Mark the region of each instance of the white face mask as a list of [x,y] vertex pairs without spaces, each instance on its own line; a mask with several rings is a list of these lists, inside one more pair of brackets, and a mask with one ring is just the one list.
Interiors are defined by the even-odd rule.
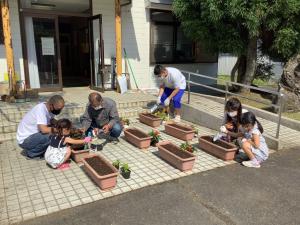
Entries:
[[237,116],[238,112],[236,111],[232,112],[228,112],[227,115],[231,117],[233,117]]
[[103,107],[100,105],[98,107],[94,107],[93,106],[94,110],[99,110]]

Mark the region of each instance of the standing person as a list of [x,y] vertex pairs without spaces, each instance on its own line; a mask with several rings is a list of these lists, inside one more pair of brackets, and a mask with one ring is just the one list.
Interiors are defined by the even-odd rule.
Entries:
[[120,123],[119,115],[117,110],[116,103],[112,99],[108,98],[104,98],[98,93],[95,92],[90,94],[88,98],[89,102],[86,108],[85,113],[81,116],[80,121],[84,129],[87,134],[92,131],[98,136],[101,136],[102,132],[108,136],[109,141],[117,141],[122,131],[122,127]]
[[180,116],[181,102],[182,97],[186,88],[186,80],[184,76],[178,69],[171,67],[165,67],[161,65],[156,65],[154,69],[154,74],[160,78],[161,78],[160,90],[159,91],[157,102],[158,104],[162,104],[166,107],[169,106],[170,102],[173,101],[173,103],[175,110],[175,120],[176,122],[180,122],[181,118]]
[[252,112],[248,112],[242,115],[241,124],[245,130],[246,131],[242,140],[242,148],[243,150],[249,158],[251,160],[247,161],[243,161],[242,164],[247,167],[250,167],[259,168],[261,163],[267,159],[269,154],[268,146],[267,145],[265,139],[262,134],[263,132],[263,128]]
[[64,164],[70,157],[71,153],[71,148],[66,144],[83,144],[88,143],[92,140],[89,136],[84,139],[80,140],[75,140],[70,137],[69,138],[72,125],[71,121],[67,119],[61,119],[57,121],[56,128],[56,133],[55,135],[51,135],[50,139],[50,143],[45,153],[45,160],[51,167],[55,169],[58,168]]
[[40,103],[31,109],[24,117],[21,121],[18,127],[17,134],[17,141],[19,145],[24,151],[25,155],[30,158],[38,157],[43,156],[50,142],[49,135],[54,132],[53,127],[49,127],[50,121],[54,116],[59,114],[64,107],[64,99],[59,95],[54,95],[46,102]]

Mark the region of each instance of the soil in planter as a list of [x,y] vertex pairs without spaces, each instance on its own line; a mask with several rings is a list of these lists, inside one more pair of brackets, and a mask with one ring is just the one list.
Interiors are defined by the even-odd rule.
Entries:
[[152,114],[148,113],[146,114],[142,114],[148,117],[150,117],[154,119],[160,119],[160,118]]
[[172,127],[177,128],[184,131],[193,131],[193,129],[192,128],[188,128],[177,124],[169,124],[169,126],[174,126]]
[[128,129],[127,131],[135,136],[139,138],[148,138],[149,136],[148,135],[143,133],[138,130],[132,129]]
[[86,158],[85,160],[97,173],[101,176],[107,175],[115,172],[103,161],[98,157],[89,157],[91,158]]
[[190,158],[191,156],[191,155],[184,151],[178,148],[175,148],[174,145],[170,144],[165,144],[167,145],[163,145],[161,146],[170,152],[180,157],[181,158]]
[[203,139],[207,141],[215,144],[226,149],[230,149],[234,148],[233,146],[226,143],[222,142],[219,140],[218,140],[214,142],[213,141],[213,137],[200,137]]

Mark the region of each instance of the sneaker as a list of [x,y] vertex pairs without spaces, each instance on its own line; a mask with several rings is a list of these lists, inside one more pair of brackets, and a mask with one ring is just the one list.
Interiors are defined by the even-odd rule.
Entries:
[[251,160],[247,161],[243,161],[242,164],[247,167],[258,168],[260,168],[260,165],[257,161]]
[[113,144],[117,144],[119,141],[119,139],[115,137],[109,136],[108,135],[107,141]]
[[175,116],[175,117],[174,121],[178,123],[181,121],[181,117],[179,115]]

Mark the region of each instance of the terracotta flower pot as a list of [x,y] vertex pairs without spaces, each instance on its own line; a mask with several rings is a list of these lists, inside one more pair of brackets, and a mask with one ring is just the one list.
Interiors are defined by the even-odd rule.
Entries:
[[95,182],[102,190],[106,190],[111,189],[115,187],[117,182],[118,170],[114,167],[106,160],[102,157],[98,155],[91,155],[81,160],[84,164],[84,169]]
[[159,127],[161,123],[161,119],[158,117],[150,113],[141,113],[140,115],[139,113],[139,118],[140,122],[148,125],[152,127]]
[[187,141],[192,140],[194,137],[195,132],[194,129],[188,126],[176,123],[169,123],[165,124],[165,132],[170,135],[182,140]]
[[165,141],[157,144],[157,145],[159,152],[160,157],[162,158],[181,171],[192,170],[196,157],[195,155],[189,152],[181,150],[180,148],[169,141]]
[[142,131],[136,128],[129,128],[124,131],[124,132],[126,140],[134,145],[139,148],[144,149],[149,147],[151,142],[151,138],[149,135]]
[[73,145],[72,147],[71,145],[71,158],[77,163],[81,163],[83,158],[87,157],[89,154],[89,149],[84,149],[84,145],[82,146],[77,145]]
[[215,142],[213,142],[213,137],[209,136],[201,136],[199,139],[199,147],[206,152],[219,158],[226,161],[229,160],[233,160],[237,151],[237,146],[236,146],[233,144],[226,142],[222,140],[218,140]]

